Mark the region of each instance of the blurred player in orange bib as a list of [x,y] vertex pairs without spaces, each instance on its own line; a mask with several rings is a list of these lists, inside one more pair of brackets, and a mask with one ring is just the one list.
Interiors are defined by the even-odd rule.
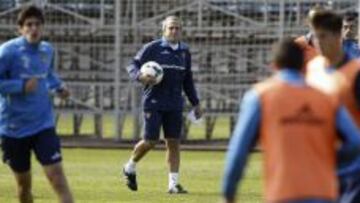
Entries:
[[[236,185],[243,173],[248,156],[255,143],[259,142],[264,153],[264,163],[263,168],[265,181],[264,194],[265,202],[298,203],[333,203],[338,197],[338,183],[336,175],[336,155],[337,151],[341,160],[358,156],[360,136],[359,131],[344,106],[340,105],[336,96],[328,95],[307,85],[301,73],[304,61],[303,51],[293,39],[288,39],[281,42],[277,47],[275,52],[274,63],[278,68],[276,74],[268,80],[257,84],[246,93],[240,107],[240,114],[228,149],[222,194],[226,203],[235,202]],[[338,140],[342,140],[342,147],[338,152]]]

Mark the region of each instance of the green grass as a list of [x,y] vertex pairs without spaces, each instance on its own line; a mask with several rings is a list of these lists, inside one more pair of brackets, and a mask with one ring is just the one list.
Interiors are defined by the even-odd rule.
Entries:
[[[224,164],[224,152],[182,152],[181,182],[190,192],[190,194],[184,195],[170,195],[166,193],[167,187],[167,170],[164,151],[156,151],[150,152],[138,166],[138,172],[139,192],[131,192],[124,186],[124,181],[120,181],[120,170],[121,166],[128,158],[130,151],[124,150],[99,150],[77,149],[65,149],[63,152],[65,160],[64,165],[72,189],[77,202],[86,203],[114,202],[129,203],[218,203],[220,199],[220,187]],[[240,191],[238,195],[239,202],[250,203],[262,202],[261,196],[260,163],[261,159],[259,154],[253,155]],[[48,203],[57,202],[55,197],[38,163],[33,158],[33,191],[35,198],[35,202]],[[0,165],[0,202],[9,203],[17,202],[15,195],[15,184],[11,173],[5,165]]]
[[[230,123],[229,122],[229,118],[225,117],[218,117],[217,121],[214,129],[213,138],[217,139],[220,138],[228,138],[230,133],[229,127]],[[73,124],[72,115],[68,114],[61,115],[57,126],[57,130],[59,134],[73,134]],[[190,128],[189,135],[188,139],[205,139],[205,123],[203,123],[199,125],[192,125]],[[109,115],[105,115],[103,119],[103,123],[104,137],[113,137],[114,135],[113,117]],[[93,116],[86,115],[81,126],[81,134],[94,134],[94,121]],[[133,117],[129,115],[130,116],[126,116],[122,137],[126,139],[131,139],[133,130]]]

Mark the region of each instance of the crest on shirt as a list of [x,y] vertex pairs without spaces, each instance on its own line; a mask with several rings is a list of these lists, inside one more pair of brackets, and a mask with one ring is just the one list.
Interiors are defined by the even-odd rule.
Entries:
[[21,56],[21,58],[22,64],[25,69],[29,69],[30,67],[30,58],[27,56]]

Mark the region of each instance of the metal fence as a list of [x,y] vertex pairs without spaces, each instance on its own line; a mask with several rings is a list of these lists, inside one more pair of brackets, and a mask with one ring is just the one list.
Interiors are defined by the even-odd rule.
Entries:
[[[358,12],[359,0],[339,0],[335,1],[309,0],[32,0],[1,0],[0,5],[0,43],[16,36],[16,15],[21,8],[29,4],[36,4],[44,9],[46,17],[46,29],[45,38],[54,44],[56,49],[56,67],[60,74],[72,91],[72,98],[66,101],[54,100],[57,111],[58,127],[60,134],[108,136],[118,139],[135,139],[139,137],[141,126],[141,115],[140,100],[141,86],[131,83],[126,72],[126,66],[137,51],[145,43],[160,36],[160,23],[167,15],[176,15],[181,17],[184,23],[183,39],[191,46],[194,76],[202,105],[206,112],[203,132],[200,139],[210,139],[220,137],[214,134],[216,126],[227,125],[226,131],[219,130],[223,136],[228,137],[237,114],[239,100],[246,89],[253,83],[267,76],[271,71],[266,67],[269,62],[271,43],[285,36],[296,36],[308,32],[304,19],[309,9],[318,4],[330,7],[340,12]],[[194,139],[191,134],[191,124],[185,121],[184,135],[189,139]]]

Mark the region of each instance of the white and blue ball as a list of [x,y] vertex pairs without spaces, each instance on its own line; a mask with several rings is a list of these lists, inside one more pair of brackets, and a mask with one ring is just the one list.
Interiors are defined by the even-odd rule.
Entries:
[[141,66],[140,71],[142,74],[147,75],[154,76],[156,80],[155,84],[157,84],[161,82],[163,78],[163,69],[157,62],[153,61],[150,61],[145,63]]

